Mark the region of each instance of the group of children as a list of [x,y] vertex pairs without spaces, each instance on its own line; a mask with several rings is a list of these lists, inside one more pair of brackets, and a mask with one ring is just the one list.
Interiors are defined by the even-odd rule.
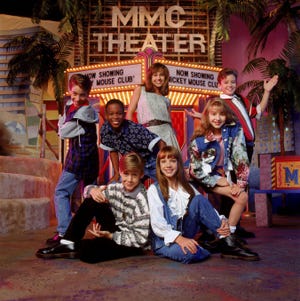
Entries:
[[[249,158],[246,151],[247,145],[243,129],[233,112],[222,98],[216,98],[209,101],[201,115],[201,126],[195,132],[190,145],[190,160],[189,169],[190,179],[186,176],[179,147],[171,124],[170,111],[170,101],[165,97],[168,93],[169,71],[163,64],[157,63],[150,67],[145,85],[135,90],[125,118],[125,109],[121,100],[111,99],[105,106],[105,121],[100,130],[101,148],[109,151],[114,173],[107,186],[97,186],[95,180],[91,176],[85,183],[84,200],[75,215],[70,220],[69,198],[76,186],[74,181],[85,180],[84,173],[76,173],[65,166],[55,193],[55,206],[58,223],[58,235],[46,241],[48,246],[37,251],[36,256],[42,258],[77,258],[90,263],[130,256],[141,255],[151,242],[153,252],[159,256],[185,263],[198,262],[208,257],[210,253],[198,243],[203,229],[209,229],[217,238],[219,250],[222,257],[250,260],[259,260],[258,254],[250,250],[234,233],[239,220],[248,200],[247,183],[249,172]],[[73,108],[66,110],[62,123],[63,127],[81,131],[76,137],[71,135],[67,136],[60,131],[61,137],[73,139],[68,154],[69,159],[80,164],[79,155],[86,157],[84,144],[86,135],[94,139],[94,121],[88,113],[89,119],[77,118],[76,114],[84,108],[90,108],[87,97],[90,91],[89,78],[83,75],[76,75],[76,82],[71,76],[70,83],[71,100]],[[220,216],[207,199],[197,189],[199,185],[212,192],[230,197],[234,202],[228,217]],[[95,239],[83,239],[86,229],[93,219],[97,219],[90,230]],[[265,83],[265,90],[269,92],[277,81],[276,77]],[[144,178],[152,178],[153,182],[146,191],[143,183]],[[138,123],[131,121],[137,109]],[[200,117],[193,112],[193,117]]]

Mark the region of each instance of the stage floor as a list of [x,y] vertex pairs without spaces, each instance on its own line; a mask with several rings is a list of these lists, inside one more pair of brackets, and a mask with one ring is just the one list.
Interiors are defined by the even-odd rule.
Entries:
[[261,261],[255,262],[247,262],[229,259],[221,259],[219,254],[213,254],[211,258],[201,263],[186,265],[149,255],[94,264],[87,264],[77,260],[67,259],[45,260],[36,258],[34,254],[37,249],[43,246],[45,239],[51,236],[55,230],[54,225],[46,229],[0,236],[0,300],[23,300],[47,301],[54,300],[74,300],[83,301],[87,300],[156,301],[164,300],[177,301],[188,300],[221,301],[264,301],[273,300],[292,301],[300,300],[300,261],[299,257],[300,243],[300,216],[284,216],[274,215],[273,220],[273,226],[269,228],[257,228],[255,224],[255,217],[244,217],[242,224],[246,229],[255,232],[256,238],[248,239],[249,246],[261,255]]

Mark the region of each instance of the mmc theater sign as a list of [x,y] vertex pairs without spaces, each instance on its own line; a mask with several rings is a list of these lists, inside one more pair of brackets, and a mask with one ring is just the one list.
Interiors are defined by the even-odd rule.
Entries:
[[[75,72],[87,73],[93,82],[91,96],[98,97],[103,105],[111,98],[118,98],[127,105],[136,86],[144,83],[145,73],[149,66],[156,62],[160,62],[166,65],[170,72],[169,97],[173,106],[181,107],[186,106],[194,106],[201,96],[218,95],[217,75],[221,68],[209,66],[208,52],[209,32],[210,28],[207,10],[200,10],[196,0],[187,1],[173,0],[160,2],[151,0],[147,2],[134,1],[102,0],[102,14],[100,23],[96,22],[95,18],[91,17],[87,26],[88,46],[88,58],[86,66],[75,67],[67,70],[67,79]],[[97,5],[98,1],[91,0],[92,6]]]
[[[173,33],[171,30],[183,29],[186,24],[186,15],[188,14],[183,7],[176,5],[168,7],[160,6],[154,11],[150,11],[144,6],[133,6],[126,10],[116,6],[111,6],[111,13],[112,17],[111,22],[111,28],[120,29],[143,29],[147,28],[147,31],[144,35],[143,41],[139,32],[102,33],[93,32],[93,36],[97,38],[98,51],[101,52],[103,49],[103,44],[106,40],[108,52],[113,52],[114,45],[117,45],[123,52],[136,52],[149,46],[157,49],[159,46],[162,52],[166,52],[170,46],[174,49],[174,52],[193,53],[197,47],[204,54],[207,42],[204,35],[199,33],[192,33],[188,34],[178,33]],[[155,27],[168,28],[171,32],[169,33],[157,33],[157,28]]]
[[88,50],[89,54],[88,61],[89,65],[97,63],[106,62],[116,60],[125,60],[133,57],[133,55],[150,47],[156,51],[164,53],[166,59],[204,64],[208,64],[209,20],[207,10],[200,10],[196,3],[196,0],[188,1],[151,1],[147,2],[135,1],[104,1],[102,3],[102,16],[99,24],[92,18],[90,18],[88,29]]

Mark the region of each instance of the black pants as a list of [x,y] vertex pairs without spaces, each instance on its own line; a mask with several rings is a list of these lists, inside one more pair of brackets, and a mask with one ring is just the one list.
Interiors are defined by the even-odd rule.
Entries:
[[142,249],[138,248],[119,245],[112,240],[104,238],[83,239],[87,227],[95,216],[97,222],[101,225],[101,230],[105,230],[112,233],[118,230],[118,228],[115,223],[115,218],[108,203],[99,203],[90,198],[88,198],[82,203],[77,212],[73,217],[69,226],[64,236],[65,239],[75,242],[75,246],[79,252],[80,260],[91,263],[132,256],[142,255],[143,253]]

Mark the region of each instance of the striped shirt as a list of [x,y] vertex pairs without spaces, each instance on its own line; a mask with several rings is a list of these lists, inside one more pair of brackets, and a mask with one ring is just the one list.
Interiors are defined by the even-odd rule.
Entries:
[[254,118],[258,113],[258,111],[255,106],[254,106],[250,103],[248,99],[244,98],[242,99],[238,96],[237,95],[229,96],[221,93],[220,97],[225,100],[227,104],[233,112],[234,112],[242,126],[245,135],[246,141],[247,142],[253,142],[255,139],[255,134],[251,120],[251,118]]
[[[130,247],[136,247],[141,248],[146,247],[149,241],[150,225],[150,217],[146,190],[143,184],[141,184],[132,192],[127,192],[124,188],[122,183],[115,183],[111,184],[108,184],[106,188],[103,192],[110,205],[116,221],[116,226],[118,226],[119,230],[113,233],[113,239],[117,244]],[[85,186],[84,195],[85,198],[90,197],[89,191],[93,187],[98,187],[93,185]]]

